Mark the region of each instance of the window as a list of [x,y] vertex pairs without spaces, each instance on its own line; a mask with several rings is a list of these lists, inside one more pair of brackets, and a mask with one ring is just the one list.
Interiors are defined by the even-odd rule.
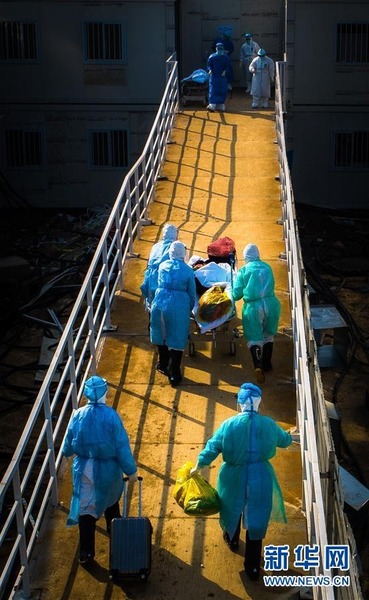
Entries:
[[34,22],[8,21],[0,21],[0,61],[36,61],[38,58],[38,49],[36,25]]
[[125,61],[124,32],[122,23],[113,23],[89,22],[85,24],[85,62],[124,63]]
[[337,38],[336,61],[338,63],[353,63],[360,64],[369,62],[369,23],[341,23],[337,25]]
[[40,131],[34,130],[25,130],[14,129],[5,131],[6,159],[7,167],[11,168],[20,167],[27,167],[29,168],[40,167],[44,166],[42,142],[42,135]]
[[334,136],[334,167],[342,169],[369,169],[369,131],[356,131],[354,132],[337,132]]
[[128,166],[128,138],[126,130],[118,130],[102,131],[90,131],[90,146],[91,154],[90,163],[93,168],[124,168]]

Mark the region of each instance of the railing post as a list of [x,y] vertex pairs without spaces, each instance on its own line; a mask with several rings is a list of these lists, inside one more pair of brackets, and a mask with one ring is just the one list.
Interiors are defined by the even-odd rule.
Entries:
[[120,215],[118,210],[115,215],[115,224],[117,239],[118,258],[119,272],[119,279],[118,286],[120,291],[124,290],[123,289],[123,260],[122,239],[122,235],[120,225]]
[[27,543],[24,519],[24,509],[22,499],[22,493],[21,488],[19,466],[16,470],[13,480],[13,490],[15,502],[17,503],[16,511],[17,533],[19,540],[19,555],[22,573],[22,587],[26,598],[30,598],[30,588],[29,567],[27,553]]
[[[86,299],[88,308],[89,338],[89,343],[91,359],[91,370],[92,374],[96,374],[97,369],[96,356],[95,335],[94,312],[93,304],[92,287],[92,283],[90,280],[87,288],[86,295]],[[106,297],[105,300],[106,303]]]
[[47,424],[46,433],[47,446],[49,451],[49,468],[50,476],[53,480],[51,499],[53,506],[57,506],[58,502],[58,490],[56,473],[55,456],[53,435],[52,418],[50,407],[50,395],[48,389],[44,402],[44,413]]
[[68,349],[68,353],[71,360],[69,362],[69,371],[70,381],[72,386],[72,408],[75,409],[78,407],[78,399],[77,386],[75,366],[75,356],[73,334],[73,328],[68,331],[67,345]]
[[[109,266],[107,248],[107,242],[105,239],[102,249],[103,278],[104,292],[104,307],[106,316],[104,326],[103,324],[105,330],[109,330],[111,327],[111,310],[110,301],[109,278]],[[95,349],[95,343],[94,346]]]
[[133,256],[133,232],[132,221],[131,190],[130,181],[127,181],[127,191],[126,195],[128,200],[127,204],[127,208],[128,230],[128,238],[129,254]]
[[[143,219],[141,219],[141,226],[148,225],[152,224],[152,222],[147,216],[148,209],[149,203],[149,196],[147,193],[147,180],[146,165],[146,161],[143,162],[142,171],[142,184],[144,192],[144,204]],[[154,200],[154,193],[150,199]],[[139,230],[139,237],[141,232]]]

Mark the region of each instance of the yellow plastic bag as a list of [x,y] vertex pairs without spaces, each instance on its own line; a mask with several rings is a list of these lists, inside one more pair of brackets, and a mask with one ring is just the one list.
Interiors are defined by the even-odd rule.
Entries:
[[198,310],[197,315],[199,320],[205,323],[212,323],[231,313],[233,308],[232,301],[226,292],[219,286],[212,286],[203,294],[201,296],[198,303]]
[[186,514],[193,516],[207,516],[217,514],[220,509],[220,500],[217,491],[198,473],[190,477],[190,471],[194,466],[193,462],[187,461],[178,471],[176,481],[173,491],[173,496],[179,505],[183,509]]

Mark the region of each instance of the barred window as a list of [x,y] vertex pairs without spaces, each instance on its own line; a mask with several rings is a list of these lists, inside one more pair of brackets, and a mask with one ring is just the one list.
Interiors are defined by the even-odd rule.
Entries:
[[5,138],[6,160],[7,167],[11,168],[22,167],[32,168],[45,166],[44,165],[42,142],[42,135],[40,131],[36,130],[26,130],[13,129],[5,131]]
[[93,168],[124,168],[128,166],[128,138],[126,130],[90,131],[90,163]]
[[38,49],[36,25],[34,22],[8,21],[0,21],[0,61],[33,61],[37,60],[39,54]]
[[337,26],[337,38],[336,61],[338,63],[353,63],[360,64],[369,62],[369,23],[339,23]]
[[338,132],[334,134],[334,167],[342,169],[351,169],[369,170],[369,131],[355,131],[353,132]]
[[121,63],[125,61],[124,29],[122,23],[87,22],[85,25],[85,37],[84,41],[85,47],[85,62],[100,62]]

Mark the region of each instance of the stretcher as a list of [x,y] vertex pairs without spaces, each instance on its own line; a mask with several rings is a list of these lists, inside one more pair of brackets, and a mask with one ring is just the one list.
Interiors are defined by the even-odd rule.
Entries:
[[191,324],[189,336],[188,347],[189,356],[193,357],[196,352],[195,346],[196,340],[200,342],[212,342],[216,348],[218,342],[224,342],[229,341],[229,353],[231,356],[235,356],[237,351],[236,340],[240,337],[240,333],[236,326],[232,328],[232,322],[236,316],[235,312],[226,322],[202,333],[200,327],[194,316],[191,317]]
[[200,69],[195,71],[189,76],[185,78],[181,81],[181,97],[183,106],[186,106],[187,102],[199,102],[206,106],[208,102],[208,85],[209,77],[206,71]]
[[236,345],[235,340],[241,336],[237,328],[232,326],[232,322],[236,316],[236,312],[232,295],[233,280],[236,264],[234,242],[229,238],[221,238],[208,246],[208,261],[195,256],[188,262],[194,267],[197,292],[197,301],[193,310],[189,338],[189,356],[195,356],[195,341],[197,337],[203,337],[203,341],[211,341],[216,347],[217,341],[229,341],[229,350],[231,355],[236,355]]

